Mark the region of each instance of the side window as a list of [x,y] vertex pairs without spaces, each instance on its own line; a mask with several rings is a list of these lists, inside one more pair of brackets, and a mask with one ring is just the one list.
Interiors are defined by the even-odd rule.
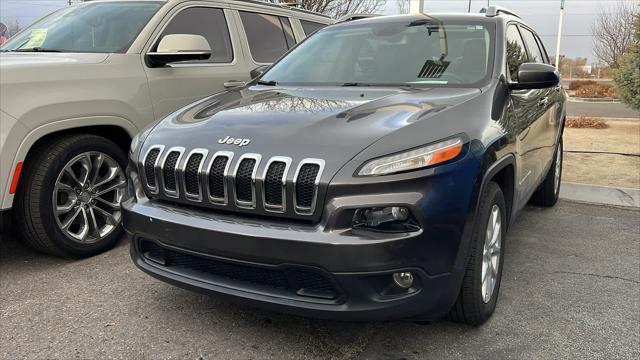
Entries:
[[230,63],[233,59],[233,53],[229,31],[225,16],[223,10],[219,8],[201,7],[191,7],[181,11],[174,17],[163,31],[160,39],[166,35],[173,34],[189,34],[200,35],[206,38],[212,50],[212,55],[210,59],[196,62],[215,63]]
[[519,66],[523,63],[527,62],[527,55],[524,43],[516,26],[510,25],[507,30],[507,42],[506,46],[507,58],[507,65],[511,80],[514,81],[518,81],[517,74]]
[[537,63],[545,63],[545,60],[534,35],[529,29],[521,28],[522,35],[529,51],[530,57],[529,61]]
[[327,25],[319,23],[305,20],[300,20],[303,30],[306,36],[308,36],[317,31],[325,27]]
[[291,24],[288,18],[279,16],[240,11],[241,18],[245,31],[252,56],[254,60],[259,63],[272,63],[289,49],[295,45],[295,41],[292,29]]

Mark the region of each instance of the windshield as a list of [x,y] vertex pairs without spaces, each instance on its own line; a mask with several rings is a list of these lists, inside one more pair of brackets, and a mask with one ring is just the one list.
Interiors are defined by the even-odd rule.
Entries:
[[125,2],[87,3],[60,10],[40,20],[11,39],[2,47],[2,51],[45,51],[68,52],[103,53],[125,53],[131,44],[145,25],[161,6],[163,2],[132,1]]
[[357,86],[376,85],[441,86],[468,86],[480,83],[490,76],[493,63],[493,25],[488,23],[448,23],[429,18],[424,20],[377,23],[364,22],[332,27],[321,30],[302,43],[271,68],[261,79],[262,84],[333,85]]

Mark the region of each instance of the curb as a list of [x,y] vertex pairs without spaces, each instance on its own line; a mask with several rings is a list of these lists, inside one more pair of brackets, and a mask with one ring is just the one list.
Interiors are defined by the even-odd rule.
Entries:
[[566,200],[576,201],[590,203],[627,207],[640,208],[640,189],[620,188],[592,185],[588,185],[568,182],[563,182],[560,188],[560,197]]
[[615,104],[621,103],[621,101],[617,99],[597,98],[588,98],[572,97],[568,97],[567,101],[571,102],[582,103],[617,103]]

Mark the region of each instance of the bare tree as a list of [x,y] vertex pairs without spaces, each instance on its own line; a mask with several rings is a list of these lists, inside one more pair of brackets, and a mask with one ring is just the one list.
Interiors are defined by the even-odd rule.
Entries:
[[8,37],[10,37],[22,30],[22,26],[18,20],[14,19],[12,20],[11,20],[6,24],[7,28],[7,33]]
[[281,2],[299,3],[302,8],[332,16],[332,17],[337,18],[348,14],[359,13],[375,13],[381,10],[386,5],[386,0],[296,0],[285,0]]
[[635,16],[634,14],[638,14],[638,6],[640,6],[640,2],[620,0],[613,8],[604,8],[600,10],[592,26],[593,44],[593,53],[599,61],[613,68],[618,68],[620,57],[626,53],[634,43],[634,29],[633,25]]
[[399,14],[405,14],[409,13],[410,9],[410,0],[396,0],[397,9]]

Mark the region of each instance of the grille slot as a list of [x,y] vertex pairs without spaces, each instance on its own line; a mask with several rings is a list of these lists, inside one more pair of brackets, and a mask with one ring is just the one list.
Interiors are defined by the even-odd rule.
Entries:
[[246,158],[241,159],[236,170],[235,181],[235,186],[236,198],[238,205],[246,207],[247,206],[254,207],[255,203],[254,195],[253,182],[254,173],[257,163],[257,158],[244,157]]
[[154,148],[148,152],[147,156],[144,162],[144,168],[147,185],[152,188],[156,188],[157,186],[156,178],[155,173],[155,165],[158,158],[160,154],[160,149]]
[[308,297],[322,299],[337,299],[339,294],[337,289],[326,276],[317,271],[294,267],[287,269],[278,269],[216,259],[194,255],[160,246],[156,243],[142,238],[139,242],[140,252],[147,263],[172,270],[180,275],[199,279],[214,284],[224,281],[231,281],[237,285],[252,288],[258,286],[265,290],[282,295]]
[[268,167],[264,181],[265,203],[267,205],[282,207],[284,204],[284,188],[283,184],[285,173],[286,175],[287,164],[282,161],[273,161]]
[[193,153],[189,158],[187,162],[184,174],[185,176],[185,190],[187,194],[200,197],[201,192],[200,187],[200,177],[199,179],[200,166],[204,156],[202,153]]
[[181,154],[178,150],[171,150],[168,154],[163,167],[163,174],[164,186],[166,191],[175,193],[177,192],[176,175],[176,167]]
[[296,207],[300,210],[310,211],[314,203],[316,194],[316,181],[321,169],[321,165],[317,163],[305,163],[300,166],[296,180],[295,189],[295,193]]
[[208,181],[209,191],[210,197],[214,199],[214,200],[223,201],[226,199],[225,173],[229,160],[229,156],[224,155],[220,155],[215,157],[211,165],[209,172]]

